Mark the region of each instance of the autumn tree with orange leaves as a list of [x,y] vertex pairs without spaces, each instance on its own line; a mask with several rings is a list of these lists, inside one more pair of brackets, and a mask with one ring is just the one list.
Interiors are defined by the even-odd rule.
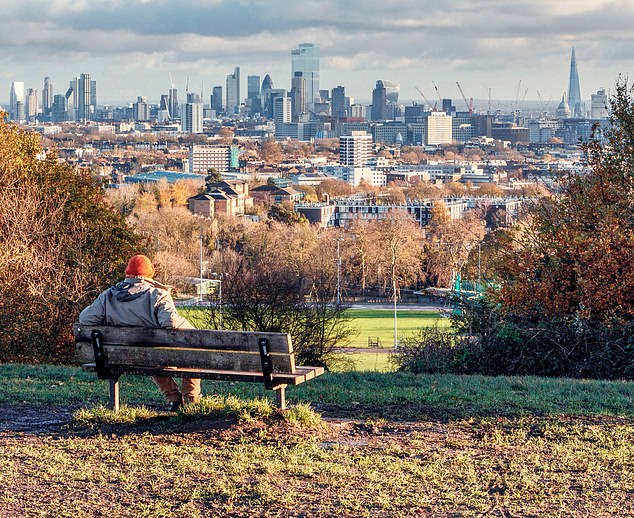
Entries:
[[626,324],[634,319],[634,105],[631,88],[621,80],[611,101],[611,127],[602,140],[596,139],[583,147],[586,169],[582,174],[571,174],[561,179],[564,191],[561,196],[544,198],[534,207],[528,220],[514,229],[507,238],[507,246],[498,264],[502,288],[493,297],[510,311],[535,318],[550,317],[573,317],[586,321],[610,326]]

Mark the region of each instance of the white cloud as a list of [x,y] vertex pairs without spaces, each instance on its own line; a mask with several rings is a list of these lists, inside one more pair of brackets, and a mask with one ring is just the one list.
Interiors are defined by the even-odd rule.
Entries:
[[[59,76],[61,84],[82,71],[98,71],[101,92],[150,89],[161,90],[151,82],[167,74],[166,68],[197,74],[208,81],[223,84],[225,75],[237,64],[244,68],[243,74],[275,72],[274,83],[283,87],[290,82],[290,49],[307,40],[321,47],[321,75],[324,88],[345,84],[350,94],[367,98],[376,79],[389,77],[401,83],[403,97],[419,98],[413,87],[418,84],[429,90],[431,76],[448,90],[459,80],[466,91],[481,92],[485,82],[502,96],[513,98],[518,80],[524,77],[531,90],[558,97],[565,87],[570,46],[576,47],[584,94],[613,82],[619,72],[632,73],[634,61],[630,48],[634,33],[634,3],[628,0],[513,0],[413,0],[321,1],[211,0],[4,0],[0,77],[6,91],[17,76],[39,84],[44,74]],[[124,80],[119,71],[127,71]]]

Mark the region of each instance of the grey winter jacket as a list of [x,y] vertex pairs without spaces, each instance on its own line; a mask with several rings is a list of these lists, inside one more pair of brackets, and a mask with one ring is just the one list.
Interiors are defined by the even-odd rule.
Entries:
[[126,278],[126,279],[101,293],[95,301],[81,312],[79,316],[79,323],[85,325],[96,325],[137,326],[153,328],[177,328],[194,329],[191,324],[177,313],[171,294],[171,288],[151,279],[141,278]]

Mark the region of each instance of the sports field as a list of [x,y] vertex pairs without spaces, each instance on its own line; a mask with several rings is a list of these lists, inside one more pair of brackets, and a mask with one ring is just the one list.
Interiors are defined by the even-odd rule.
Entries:
[[[389,348],[393,346],[394,340],[394,311],[385,309],[350,309],[347,313],[351,318],[351,326],[357,333],[350,342],[350,347],[368,347],[372,340],[378,338],[382,347]],[[440,326],[447,327],[450,323],[448,319],[441,317],[438,311],[424,310],[397,309],[396,318],[397,337],[401,338],[406,335],[413,335],[422,327]]]

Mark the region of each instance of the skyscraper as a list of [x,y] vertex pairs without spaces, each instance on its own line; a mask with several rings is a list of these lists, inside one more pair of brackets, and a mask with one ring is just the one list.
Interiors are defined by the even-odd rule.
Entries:
[[382,80],[378,80],[372,94],[372,103],[371,120],[376,121],[386,120],[387,116],[387,92]]
[[58,94],[53,97],[52,111],[51,116],[53,122],[61,122],[67,120],[67,99],[65,95],[61,94]]
[[249,75],[247,78],[247,96],[249,103],[249,113],[252,115],[256,113],[260,113],[262,110],[261,104],[260,87],[260,75]]
[[302,43],[295,49],[291,50],[291,63],[292,67],[291,74],[291,79],[295,77],[297,72],[301,72],[302,76],[305,81],[305,105],[307,110],[314,111],[314,104],[319,96],[319,46],[309,43]]
[[97,101],[97,84],[96,80],[92,80],[91,82],[90,80],[90,101],[91,113],[94,113],[96,111]]
[[44,78],[44,86],[42,92],[42,108],[44,116],[50,116],[52,112],[53,95],[53,91],[52,82],[49,76]]
[[169,116],[172,118],[179,118],[179,107],[178,102],[177,89],[173,86],[169,89],[168,96],[168,102]]
[[273,109],[271,96],[271,92],[274,87],[273,82],[269,74],[266,74],[262,82],[261,91],[263,110],[264,117],[273,118]]
[[30,122],[36,121],[39,109],[39,104],[38,97],[36,89],[28,88],[25,93],[25,118]]
[[203,133],[203,104],[200,102],[189,102],[184,105],[181,119],[182,131],[188,133]]
[[25,91],[24,82],[13,82],[11,87],[10,94],[10,107],[9,114],[11,120],[19,120],[24,119],[24,101]]
[[572,117],[579,117],[583,116],[583,108],[581,99],[579,79],[574,48],[573,46],[571,53],[570,72],[568,94],[568,103]]
[[296,72],[292,80],[291,96],[292,110],[292,122],[299,122],[300,115],[306,111],[306,104],[305,106],[306,96],[305,91],[306,83],[301,72]]
[[220,114],[223,110],[223,101],[222,86],[214,86],[212,90],[212,95],[210,104],[212,109],[216,111],[216,114]]
[[226,82],[226,110],[227,114],[233,114],[238,113],[240,104],[240,67],[235,67],[233,74],[227,75]]
[[136,121],[145,121],[149,120],[149,106],[147,102],[147,97],[143,96],[138,96],[136,101],[133,105],[133,119]]
[[90,74],[82,73],[79,77],[75,77],[71,84],[73,91],[74,120],[79,121],[89,121],[91,117],[91,83]]
[[279,96],[274,98],[274,119],[276,125],[283,124],[291,122],[291,114],[292,108],[291,101],[290,97],[284,96]]
[[331,92],[332,114],[333,117],[339,119],[346,117],[346,109],[345,90],[345,86],[338,86],[335,88],[333,88]]

